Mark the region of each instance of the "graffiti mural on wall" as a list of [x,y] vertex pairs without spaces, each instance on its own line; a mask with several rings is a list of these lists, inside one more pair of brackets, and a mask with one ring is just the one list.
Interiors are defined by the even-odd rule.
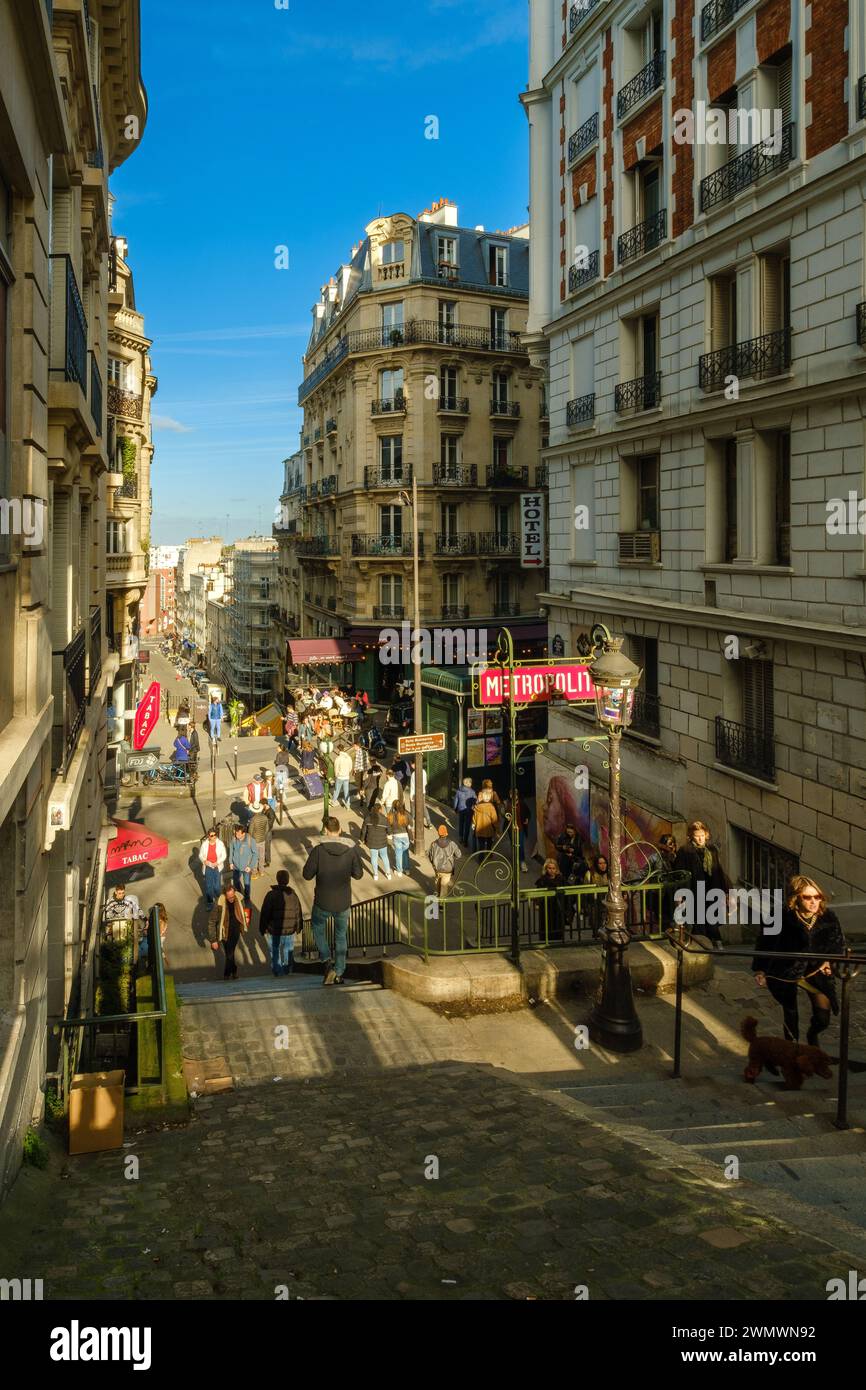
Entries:
[[[536,805],[538,837],[538,851],[546,856],[553,854],[556,840],[568,823],[574,824],[587,854],[608,856],[609,799],[607,789],[593,784],[585,788],[576,787],[574,774],[540,753],[537,760]],[[650,847],[657,845],[661,835],[672,833],[672,822],[624,797],[621,806],[623,829],[622,873],[625,879],[637,879],[647,872]]]

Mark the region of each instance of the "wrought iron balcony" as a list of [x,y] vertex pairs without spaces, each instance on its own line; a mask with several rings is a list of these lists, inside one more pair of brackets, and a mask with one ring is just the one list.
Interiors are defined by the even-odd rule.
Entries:
[[108,384],[107,407],[110,414],[141,421],[143,408],[141,395],[124,390],[114,384]]
[[568,273],[568,294],[575,294],[577,290],[598,277],[600,264],[599,251],[595,250],[589,256],[587,266],[570,265]]
[[700,186],[700,208],[705,212],[718,205],[729,201],[744,189],[788,166],[793,156],[795,125],[791,123],[782,128],[780,150],[775,154],[768,148],[770,141],[763,141],[740,154],[703,179]]
[[568,428],[575,428],[594,420],[595,408],[595,392],[568,401],[566,408],[566,423]]
[[433,482],[435,486],[470,487],[477,487],[477,465],[433,464]]
[[660,531],[642,529],[632,532],[618,533],[618,556],[620,564],[659,564],[661,559]]
[[548,485],[548,464],[542,463],[536,468],[536,488],[546,488]]
[[50,255],[51,269],[51,317],[52,339],[51,370],[62,374],[64,380],[77,382],[86,396],[88,388],[87,375],[87,323],[73,265],[70,255],[54,253]]
[[490,404],[490,417],[515,419],[520,417],[520,406],[518,402],[515,402],[493,397]]
[[397,489],[401,488],[412,483],[413,471],[411,465],[405,464],[397,467],[365,466],[364,473],[364,485],[367,490],[374,488]]
[[569,34],[573,35],[579,27],[589,16],[599,0],[577,0],[577,2],[571,5],[569,13]]
[[750,0],[712,0],[702,8],[701,13],[701,40],[705,42],[719,32],[729,23],[734,16]]
[[96,428],[97,437],[101,438],[103,434],[103,389],[101,375],[95,354],[91,352],[90,395],[91,412]]
[[310,502],[318,499],[319,495],[319,482],[316,481],[309,484],[307,495],[307,501]]
[[86,678],[88,631],[83,625],[66,648],[52,653],[53,690],[55,716],[59,715],[59,722],[54,726],[52,744],[52,765],[65,777],[75,752],[86,712]]
[[717,716],[715,720],[715,749],[717,761],[726,766],[769,780],[774,780],[775,772],[774,739],[771,730],[754,728]]
[[745,378],[762,378],[779,374],[789,368],[791,363],[791,328],[785,329],[703,355],[699,358],[699,384],[703,390],[719,389],[724,386],[728,377]]
[[467,415],[470,409],[469,398],[449,395],[440,395],[438,407],[439,412]]
[[337,490],[337,475],[330,475],[321,481],[320,494],[323,497],[335,495]]
[[339,554],[338,542],[336,537],[317,535],[315,536],[298,536],[296,543],[296,553],[300,556],[322,556]]
[[515,617],[520,615],[520,605],[513,601],[498,601],[493,603],[493,617]]
[[384,605],[374,606],[373,611],[373,616],[374,620],[388,621],[401,620],[406,616],[406,610],[404,605]]
[[337,427],[336,419],[332,418],[329,418],[326,423],[325,430],[327,435],[329,436],[336,433]]
[[88,664],[88,698],[92,698],[100,678],[102,667],[102,614],[100,606],[93,606],[90,610]]
[[314,442],[318,443],[322,442],[323,432],[322,427],[317,427],[314,432]]
[[479,554],[487,556],[517,556],[519,552],[519,538],[515,533],[495,532],[491,533],[480,533],[478,538],[479,546]]
[[464,556],[477,554],[478,548],[477,537],[475,533],[437,533],[435,539],[435,555]]
[[620,413],[632,410],[637,411],[650,409],[660,405],[662,372],[656,372],[616,385],[615,390],[615,412]]
[[308,433],[303,436],[303,443],[304,447],[308,447],[311,442],[311,437]]
[[617,118],[622,118],[625,114],[642,100],[658,89],[664,81],[666,52],[660,49],[650,60],[617,94]]
[[857,105],[858,119],[866,119],[866,74],[858,80],[858,94]]
[[635,693],[634,705],[631,726],[633,731],[653,737],[658,737],[660,732],[660,701],[658,695],[638,688]]
[[[370,557],[413,557],[413,543],[411,535],[402,536],[353,534],[351,540],[351,552],[353,556]],[[424,537],[421,533],[418,538],[419,556],[424,555]]]
[[541,403],[539,409],[539,418],[540,422],[549,422],[549,404],[545,398]]
[[590,147],[598,140],[599,126],[599,116],[596,111],[575,133],[570,136],[568,144],[568,162],[569,166],[576,162],[580,154]]
[[124,481],[121,486],[114,490],[113,499],[137,500],[139,496],[139,480],[137,472],[136,473],[124,474]]
[[514,487],[512,486],[524,487],[528,485],[528,467],[507,467],[503,465],[493,465],[487,469],[487,487],[491,488]]
[[666,236],[666,208],[659,210],[649,218],[620,235],[618,239],[618,260],[621,265],[658,247]]
[[857,341],[860,346],[866,347],[866,301],[858,303],[856,312],[857,320]]
[[403,414],[406,410],[406,398],[402,392],[398,392],[392,397],[376,400],[371,403],[371,411],[372,415],[393,414]]
[[464,621],[468,619],[470,610],[468,605],[443,605],[441,608],[441,619],[449,621]]

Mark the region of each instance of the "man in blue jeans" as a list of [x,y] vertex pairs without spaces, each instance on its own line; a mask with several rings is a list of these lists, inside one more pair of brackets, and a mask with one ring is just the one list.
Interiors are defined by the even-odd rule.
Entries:
[[[363,869],[357,845],[341,839],[341,824],[334,816],[326,821],[324,839],[311,851],[303,870],[305,880],[316,880],[311,920],[316,943],[324,969],[323,985],[344,984],[347,957],[348,914],[352,899],[352,880],[362,880]],[[331,958],[326,934],[327,922],[331,916],[335,922],[335,963]]]
[[236,892],[243,891],[245,908],[251,908],[251,874],[258,869],[259,857],[258,846],[250,833],[241,826],[236,826],[230,852],[230,864],[233,882]]

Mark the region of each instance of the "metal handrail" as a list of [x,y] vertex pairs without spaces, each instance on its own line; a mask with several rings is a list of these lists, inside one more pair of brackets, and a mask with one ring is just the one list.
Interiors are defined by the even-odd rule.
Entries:
[[[850,1008],[849,988],[851,980],[859,974],[859,968],[851,972],[850,967],[866,965],[866,954],[856,953],[849,949],[842,955],[830,955],[800,950],[789,952],[765,952],[781,960],[817,961],[849,967],[840,973],[842,985],[842,997],[840,1003],[840,1045],[837,1111],[835,1127],[841,1130],[850,1128],[847,1116]],[[669,928],[663,933],[677,953],[677,962],[673,1077],[680,1080],[682,1073],[682,1029],[684,978],[683,962],[685,954],[707,954],[703,948],[690,946],[689,941],[678,931]],[[743,951],[725,947],[725,958],[742,958],[753,959],[759,952],[754,949]]]

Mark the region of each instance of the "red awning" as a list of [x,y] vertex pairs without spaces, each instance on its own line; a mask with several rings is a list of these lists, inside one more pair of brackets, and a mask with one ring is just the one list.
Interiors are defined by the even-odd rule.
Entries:
[[332,638],[293,640],[288,643],[291,664],[296,667],[317,664],[333,665],[348,661],[362,661],[365,655],[356,645],[344,639]]
[[118,827],[118,835],[108,843],[107,851],[106,872],[129,869],[135,865],[167,857],[169,848],[168,841],[150,831],[142,824],[128,821],[115,820],[114,824]]

